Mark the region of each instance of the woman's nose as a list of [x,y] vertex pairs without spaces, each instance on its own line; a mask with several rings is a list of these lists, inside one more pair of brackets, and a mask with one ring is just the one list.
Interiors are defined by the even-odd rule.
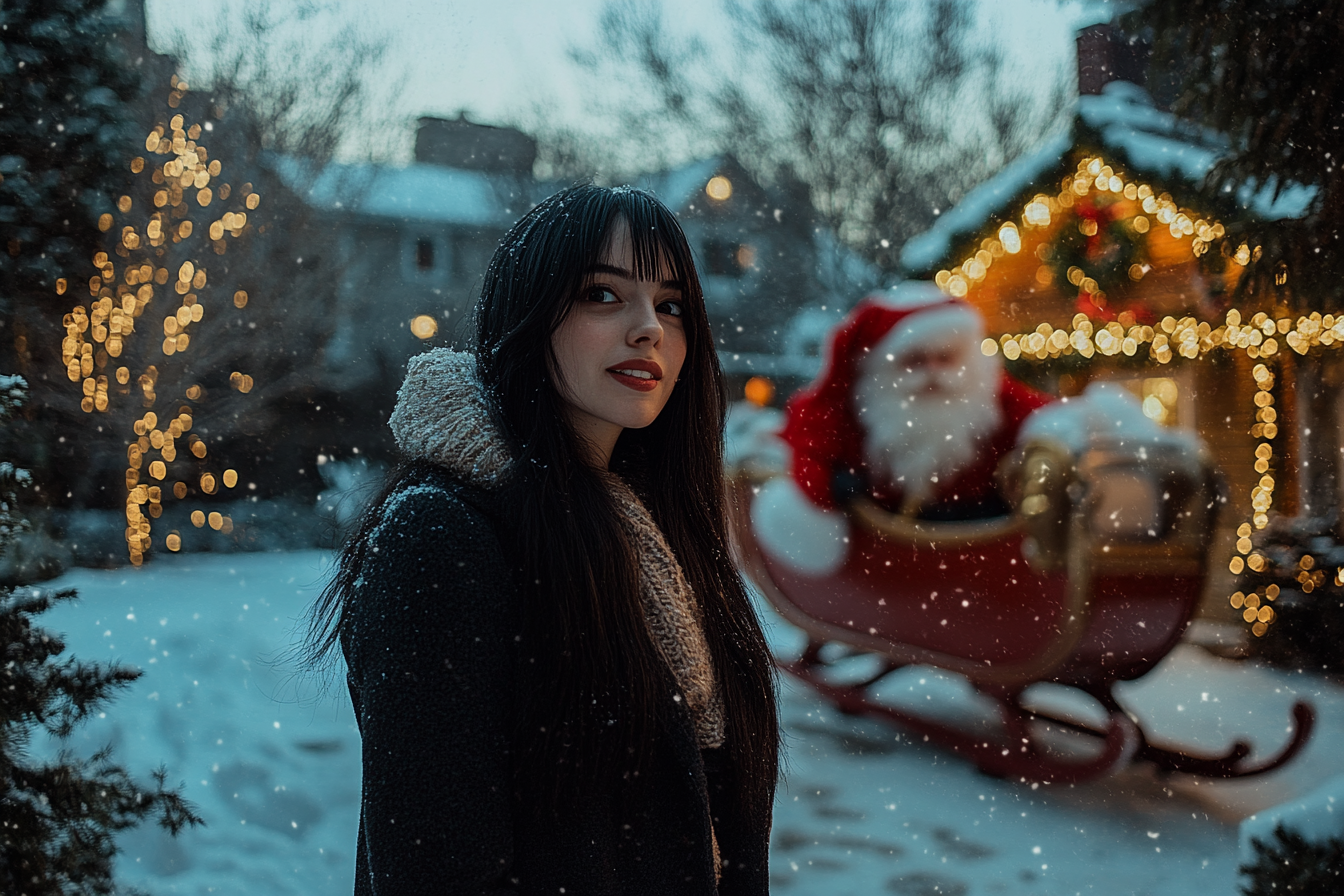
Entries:
[[653,302],[649,300],[632,303],[632,312],[633,317],[628,335],[628,341],[632,345],[648,342],[656,344],[660,341],[663,334],[663,328],[656,312]]

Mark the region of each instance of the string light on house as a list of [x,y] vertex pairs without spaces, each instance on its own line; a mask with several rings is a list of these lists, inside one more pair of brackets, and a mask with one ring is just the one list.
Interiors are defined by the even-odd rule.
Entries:
[[[136,219],[135,201],[127,194],[117,199],[116,208],[123,221],[120,230],[112,213],[101,214],[98,225],[102,233],[117,233],[112,253],[100,250],[91,258],[96,273],[88,279],[89,303],[77,305],[63,319],[62,358],[68,378],[82,389],[81,409],[86,413],[108,413],[113,407],[112,395],[133,395],[132,378],[145,408],[155,407],[160,370],[151,363],[137,376],[112,361],[122,357],[146,309],[157,300],[180,302],[162,318],[160,351],[166,360],[192,348],[194,328],[206,316],[203,298],[210,277],[199,257],[183,260],[174,271],[161,264],[165,248],[195,238],[217,256],[227,252],[227,237],[240,238],[248,226],[247,211],[256,210],[261,200],[249,182],[237,190],[219,180],[224,168],[199,142],[203,128],[175,113],[166,124],[158,124],[145,136],[144,152],[164,159],[160,164],[139,156],[130,161],[130,171],[151,181],[149,204]],[[184,480],[214,481],[213,475],[185,476],[168,486],[179,460],[178,444],[185,436],[189,450],[181,463],[205,460],[205,443],[192,433],[195,412],[189,403],[161,419],[150,409],[131,424],[135,439],[127,444],[125,538],[131,563],[138,566],[152,546],[151,521],[160,517],[167,496],[181,501],[195,492]],[[232,198],[238,207],[198,226],[191,216]],[[167,105],[176,110],[189,88],[186,81],[173,76]],[[170,551],[181,550],[181,535],[173,530],[163,542]],[[251,390],[252,377],[239,374],[234,387],[243,392]],[[196,402],[204,392],[194,384],[185,390],[185,399]],[[216,512],[219,531],[232,531],[232,521]],[[239,290],[232,297],[236,309],[247,305],[247,293]],[[71,285],[64,277],[56,283],[56,294],[65,295]],[[238,481],[235,471],[226,471],[222,478],[230,488]]]
[[1222,324],[1211,324],[1192,317],[1165,317],[1155,326],[1139,325],[1131,312],[1122,312],[1114,322],[1093,321],[1084,314],[1076,314],[1069,329],[1056,328],[1044,321],[1031,332],[1004,334],[997,339],[987,338],[981,344],[983,354],[992,355],[1002,350],[1005,358],[1044,361],[1078,353],[1087,359],[1097,354],[1134,356],[1145,347],[1149,358],[1160,364],[1170,363],[1177,355],[1193,361],[1216,350],[1242,351],[1252,359],[1272,359],[1280,350],[1280,340],[1300,355],[1305,355],[1313,348],[1334,346],[1344,342],[1344,318],[1316,312],[1297,318],[1274,318],[1257,311],[1245,325],[1238,309],[1230,309]]
[[[1245,324],[1240,310],[1230,309],[1223,323],[1216,327],[1191,317],[1163,319],[1155,329],[1122,320],[1097,325],[1081,314],[1075,316],[1070,330],[1056,329],[1043,322],[1031,333],[1007,334],[982,342],[982,353],[992,356],[1001,350],[1006,358],[1043,361],[1074,353],[1090,359],[1097,354],[1134,356],[1145,345],[1151,360],[1165,366],[1177,355],[1195,361],[1215,351],[1240,352],[1260,361],[1253,367],[1255,420],[1249,432],[1256,440],[1254,470],[1262,475],[1250,491],[1251,518],[1238,529],[1237,553],[1229,560],[1229,570],[1238,576],[1247,570],[1261,574],[1272,565],[1266,556],[1252,550],[1251,533],[1268,527],[1276,483],[1271,469],[1274,457],[1273,442],[1279,434],[1273,389],[1277,378],[1266,362],[1279,353],[1278,337],[1298,355],[1344,344],[1344,318],[1316,312],[1296,318],[1273,318],[1257,312]],[[1231,599],[1257,636],[1263,636],[1277,616],[1258,596],[1236,592]],[[1326,573],[1306,566],[1295,575],[1306,593],[1323,586]],[[1271,585],[1264,597],[1271,602],[1278,596],[1278,585]],[[1336,585],[1344,585],[1344,568],[1333,576]]]
[[[1151,185],[1128,181],[1098,155],[1081,158],[1074,174],[1063,179],[1057,194],[1038,193],[1025,203],[1021,214],[1022,230],[1041,231],[1051,227],[1063,212],[1096,195],[1118,203],[1110,214],[1137,236],[1149,233],[1154,223],[1165,226],[1175,240],[1189,238],[1191,251],[1197,258],[1208,251],[1210,244],[1226,236],[1223,224],[1202,218],[1192,211],[1181,209],[1168,193],[1156,193]],[[934,277],[938,286],[956,298],[966,297],[974,286],[984,281],[996,258],[1020,253],[1023,245],[1017,222],[1005,221],[998,229],[997,236],[984,239],[976,251],[956,267],[940,270]],[[1071,266],[1065,274],[1069,283],[1077,288],[1081,299],[1103,308],[1108,297],[1099,283],[1079,266]],[[1096,217],[1080,217],[1078,227],[1085,237],[1095,238],[1100,230]],[[1234,258],[1243,267],[1259,255],[1259,249],[1241,245]],[[1135,282],[1147,274],[1144,264],[1129,264],[1126,275]],[[1044,285],[1054,281],[1055,275],[1043,264],[1036,278]]]

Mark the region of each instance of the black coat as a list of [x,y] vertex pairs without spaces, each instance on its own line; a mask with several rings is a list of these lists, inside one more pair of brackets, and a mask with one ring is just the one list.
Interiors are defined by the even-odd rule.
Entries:
[[[513,803],[508,751],[521,599],[497,537],[498,514],[493,494],[462,483],[440,468],[425,469],[389,497],[348,603],[341,639],[349,668],[348,683],[363,743],[363,781],[355,893],[394,896],[482,893],[553,894],[767,894],[769,814],[734,811],[737,801],[723,796],[730,785],[726,773],[706,771],[684,703],[653,746],[653,762],[635,806],[619,817],[615,793],[592,793],[558,818],[538,821]],[[725,869],[716,891],[709,821],[711,804]]]

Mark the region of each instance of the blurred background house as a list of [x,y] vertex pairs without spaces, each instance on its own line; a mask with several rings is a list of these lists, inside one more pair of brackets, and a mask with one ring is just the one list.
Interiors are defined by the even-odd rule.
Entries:
[[[1098,378],[1120,382],[1132,391],[1152,420],[1196,432],[1211,451],[1228,491],[1217,529],[1205,611],[1215,618],[1240,619],[1244,608],[1227,597],[1270,585],[1302,597],[1299,579],[1317,564],[1331,567],[1305,590],[1315,591],[1344,561],[1344,555],[1324,533],[1338,525],[1337,461],[1341,446],[1336,384],[1344,380],[1342,362],[1286,335],[1325,297],[1297,293],[1285,273],[1270,284],[1241,281],[1263,252],[1256,231],[1303,221],[1317,196],[1312,186],[1243,181],[1212,197],[1200,185],[1231,148],[1227,136],[1172,114],[1145,89],[1147,49],[1110,24],[1087,27],[1078,37],[1079,95],[1071,127],[975,188],[924,233],[906,242],[899,256],[908,276],[932,278],[979,309],[1011,373],[1049,392],[1072,397]],[[1076,352],[1077,336],[1110,328],[1114,351]],[[1250,504],[1271,472],[1274,524]],[[1268,548],[1290,529],[1312,530],[1289,539],[1297,549]],[[1285,555],[1277,577],[1267,574],[1273,550]]]

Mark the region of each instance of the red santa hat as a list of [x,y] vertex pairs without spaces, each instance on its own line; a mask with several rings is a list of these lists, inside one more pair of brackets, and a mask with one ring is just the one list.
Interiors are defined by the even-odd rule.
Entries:
[[857,467],[862,463],[863,432],[853,410],[853,390],[860,371],[860,358],[881,344],[885,351],[898,353],[943,331],[950,325],[974,318],[978,325],[978,314],[966,302],[946,297],[934,284],[922,281],[906,281],[888,291],[867,296],[858,303],[833,334],[820,376],[805,390],[795,395],[786,405],[787,420],[780,437],[792,448],[792,474],[799,487],[817,506],[831,510],[838,506],[832,493],[831,475],[836,468]]

